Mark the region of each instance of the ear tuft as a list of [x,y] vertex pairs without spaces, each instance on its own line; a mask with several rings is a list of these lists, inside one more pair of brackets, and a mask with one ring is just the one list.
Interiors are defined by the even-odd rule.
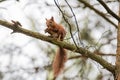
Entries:
[[54,21],[54,17],[52,15],[51,20]]

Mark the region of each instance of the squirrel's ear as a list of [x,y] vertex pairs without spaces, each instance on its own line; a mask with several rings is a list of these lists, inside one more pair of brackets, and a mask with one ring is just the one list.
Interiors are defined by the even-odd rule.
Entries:
[[54,17],[52,15],[51,20],[54,21]]
[[47,18],[45,18],[46,20],[47,22]]

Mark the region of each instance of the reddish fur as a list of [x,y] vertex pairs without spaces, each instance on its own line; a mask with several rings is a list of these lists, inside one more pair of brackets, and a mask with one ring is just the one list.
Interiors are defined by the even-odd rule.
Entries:
[[[66,33],[65,29],[62,27],[64,26],[62,26],[59,24],[58,24],[55,22],[53,17],[50,18],[52,19],[47,20],[49,19],[46,19],[46,23],[47,27],[45,31],[46,32],[48,32],[49,33],[51,37],[56,38],[62,41],[63,41],[64,37],[65,37]],[[53,63],[53,67],[52,65],[54,73],[54,79],[58,76],[63,69],[64,67],[64,63],[65,63],[67,59],[67,55],[65,49],[64,49],[61,47],[59,47],[59,49],[56,55],[55,56]]]
[[58,24],[55,22],[53,17],[50,17],[52,18],[48,20],[46,19],[47,30],[46,28],[45,32],[48,32],[51,36],[54,35],[55,32],[57,35],[56,39],[57,38],[61,37],[60,38],[61,42],[64,38],[66,34],[66,32],[64,28],[63,27],[63,26],[59,25],[61,24]]
[[63,69],[64,67],[64,63],[66,62],[67,58],[66,52],[65,49],[64,49],[60,47],[58,51],[55,56],[52,67],[53,67],[54,77],[55,78],[58,76]]

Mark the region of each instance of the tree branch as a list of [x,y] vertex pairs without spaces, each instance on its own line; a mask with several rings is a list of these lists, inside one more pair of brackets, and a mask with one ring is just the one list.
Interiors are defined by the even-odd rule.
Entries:
[[60,11],[63,17],[64,21],[68,24],[70,32],[71,37],[76,47],[78,48],[78,46],[73,36],[72,31],[72,27],[68,20],[65,16],[63,11],[62,10],[59,6],[56,0],[54,0],[55,4]]
[[106,10],[110,15],[111,13],[111,17],[112,16],[118,20],[120,23],[120,17],[117,15],[112,11],[110,9],[102,0],[98,0],[98,1]]
[[84,0],[77,0],[82,3],[87,7],[91,9],[96,12],[96,13],[102,17],[107,21],[112,24],[115,28],[118,28],[118,26],[114,23],[101,12],[96,9],[91,5]]
[[35,32],[25,29],[18,25],[19,26],[12,24],[14,23],[10,23],[6,21],[0,20],[0,25],[1,25],[10,29],[11,29],[16,32],[24,34],[31,37],[39,39],[44,41],[49,42],[56,45],[61,46],[66,49],[77,52],[78,53],[79,53],[84,56],[91,58],[93,60],[94,60],[100,64],[106,69],[113,73],[114,73],[114,71],[115,67],[111,64],[109,63],[105,60],[99,56],[89,51],[88,50],[81,47],[76,48],[76,46],[72,44],[69,44],[65,42],[56,40],[47,36],[44,35],[37,32]]
[[[118,26],[117,35],[117,45],[116,56],[115,69],[115,77],[114,75],[115,79],[116,80],[120,80],[120,22],[118,22]],[[119,5],[119,10],[118,15],[120,18],[120,2]],[[119,0],[119,1],[120,1],[120,0]]]
[[[83,41],[82,43],[81,38],[79,26],[77,21],[76,16],[72,8],[68,2],[66,1],[68,0],[65,0],[65,1],[70,9],[75,20],[76,25],[78,34],[78,39],[82,46],[83,45],[84,47]],[[79,45],[79,44],[78,43],[78,45]]]

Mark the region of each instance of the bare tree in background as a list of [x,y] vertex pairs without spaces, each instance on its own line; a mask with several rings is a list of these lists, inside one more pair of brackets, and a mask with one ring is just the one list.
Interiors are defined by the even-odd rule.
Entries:
[[[37,20],[32,17],[28,16],[27,17],[31,23],[32,27],[35,31],[31,30],[25,29],[23,25],[18,21],[14,21],[10,22],[4,20],[0,20],[0,25],[3,25],[0,27],[6,27],[13,30],[12,34],[17,33],[21,33],[34,38],[42,40],[46,42],[48,42],[58,46],[61,46],[69,51],[67,53],[69,57],[68,62],[70,63],[66,63],[66,66],[63,72],[58,78],[58,79],[67,80],[77,80],[79,79],[84,80],[88,80],[92,79],[93,74],[95,74],[94,76],[96,80],[120,80],[120,42],[120,11],[120,1],[118,0],[97,0],[93,1],[87,0],[81,0],[73,1],[63,0],[65,1],[54,0],[54,4],[44,1],[44,4],[50,9],[53,7],[58,10],[60,14],[57,13],[56,15],[61,15],[61,22],[65,27],[67,31],[67,35],[64,41],[58,41],[51,38],[38,32],[37,29],[40,26],[35,26],[39,24]],[[10,57],[9,63],[6,67],[8,70],[2,72],[2,69],[0,73],[0,79],[4,79],[5,75],[7,74],[11,75],[11,73],[23,71],[23,73],[27,73],[31,74],[29,76],[46,70],[48,71],[47,78],[45,79],[49,80],[52,79],[51,76],[52,68],[51,70],[51,65],[52,63],[49,64],[49,62],[47,63],[43,66],[34,66],[36,60],[36,58],[32,57],[30,57],[22,52],[22,47],[12,44],[8,44],[1,47],[0,46],[1,55],[9,54],[9,59]],[[14,56],[24,56],[28,58],[33,66],[32,68],[22,68],[22,67],[14,69],[12,64],[13,64],[14,60],[12,60]],[[49,49],[51,45],[44,43],[45,44],[49,46],[44,50],[44,51],[50,59],[52,61],[54,54],[55,50],[55,46],[49,50]],[[30,5],[35,4],[39,4],[39,0],[34,0],[36,1],[31,0],[33,1],[28,1],[28,3],[24,6],[24,10],[30,7]],[[17,75],[17,77],[12,79],[17,80],[23,79],[22,80],[26,79],[19,75]],[[89,13],[86,16],[84,13],[84,17],[81,17],[81,11],[85,13]],[[115,8],[117,7],[116,11],[113,10],[112,4],[116,4]],[[39,47],[42,44],[36,41]],[[33,39],[31,39],[27,44],[30,44]],[[6,1],[7,0],[2,0],[1,3]],[[41,9],[41,6],[38,6],[38,9]],[[17,0],[19,4],[20,0],[19,1]],[[99,36],[100,35],[99,39],[97,36]],[[117,40],[117,45],[116,43]],[[98,68],[96,69],[93,68]]]

